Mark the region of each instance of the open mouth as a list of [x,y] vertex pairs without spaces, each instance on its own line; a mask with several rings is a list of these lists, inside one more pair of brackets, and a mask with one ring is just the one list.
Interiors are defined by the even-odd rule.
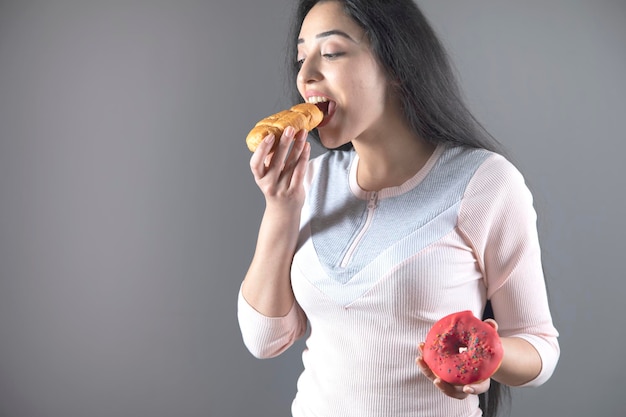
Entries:
[[324,97],[318,96],[314,97],[310,97],[308,100],[309,103],[314,104],[324,113],[324,118],[322,122],[317,127],[321,127],[328,123],[329,120],[332,116],[336,107],[336,103]]

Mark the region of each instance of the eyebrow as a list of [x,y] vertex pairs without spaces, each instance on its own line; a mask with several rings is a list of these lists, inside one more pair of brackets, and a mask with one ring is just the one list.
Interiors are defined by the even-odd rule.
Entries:
[[[335,35],[343,37],[352,41],[356,43],[356,41],[349,35],[347,33],[340,30],[330,30],[317,34],[314,38],[319,39]],[[296,44],[300,44],[304,43],[304,39],[300,38],[299,38]]]

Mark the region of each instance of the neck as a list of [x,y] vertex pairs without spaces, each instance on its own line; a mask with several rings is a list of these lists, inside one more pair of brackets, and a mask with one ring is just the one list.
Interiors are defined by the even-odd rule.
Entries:
[[401,185],[414,176],[423,168],[434,151],[436,146],[428,142],[405,129],[397,130],[386,130],[392,133],[385,137],[380,136],[368,141],[362,141],[358,140],[353,142],[355,150],[359,156],[359,163],[357,171],[357,181],[360,187],[367,191],[378,191],[382,189]]

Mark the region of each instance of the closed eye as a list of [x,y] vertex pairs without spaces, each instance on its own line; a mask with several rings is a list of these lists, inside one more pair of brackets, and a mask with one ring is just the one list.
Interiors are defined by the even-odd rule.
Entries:
[[[338,52],[336,53],[330,53],[322,54],[323,57],[328,60],[332,60],[342,56],[345,55],[345,52]],[[296,61],[296,67],[297,69],[301,69],[305,61],[305,57]]]
[[337,52],[339,53],[331,53],[323,54],[322,56],[327,59],[334,59],[344,55],[346,54],[342,52]]

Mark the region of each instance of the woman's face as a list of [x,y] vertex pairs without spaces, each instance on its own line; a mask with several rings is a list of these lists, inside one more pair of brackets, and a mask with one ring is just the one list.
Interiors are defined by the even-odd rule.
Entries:
[[323,145],[328,148],[335,148],[351,141],[373,137],[383,132],[385,112],[390,110],[387,104],[387,80],[382,69],[371,52],[369,43],[363,29],[358,25],[344,12],[340,3],[336,1],[323,1],[313,7],[303,21],[298,39],[298,62],[301,66],[297,79],[298,90],[306,102],[323,102],[319,105],[325,112],[325,117],[318,130]]

